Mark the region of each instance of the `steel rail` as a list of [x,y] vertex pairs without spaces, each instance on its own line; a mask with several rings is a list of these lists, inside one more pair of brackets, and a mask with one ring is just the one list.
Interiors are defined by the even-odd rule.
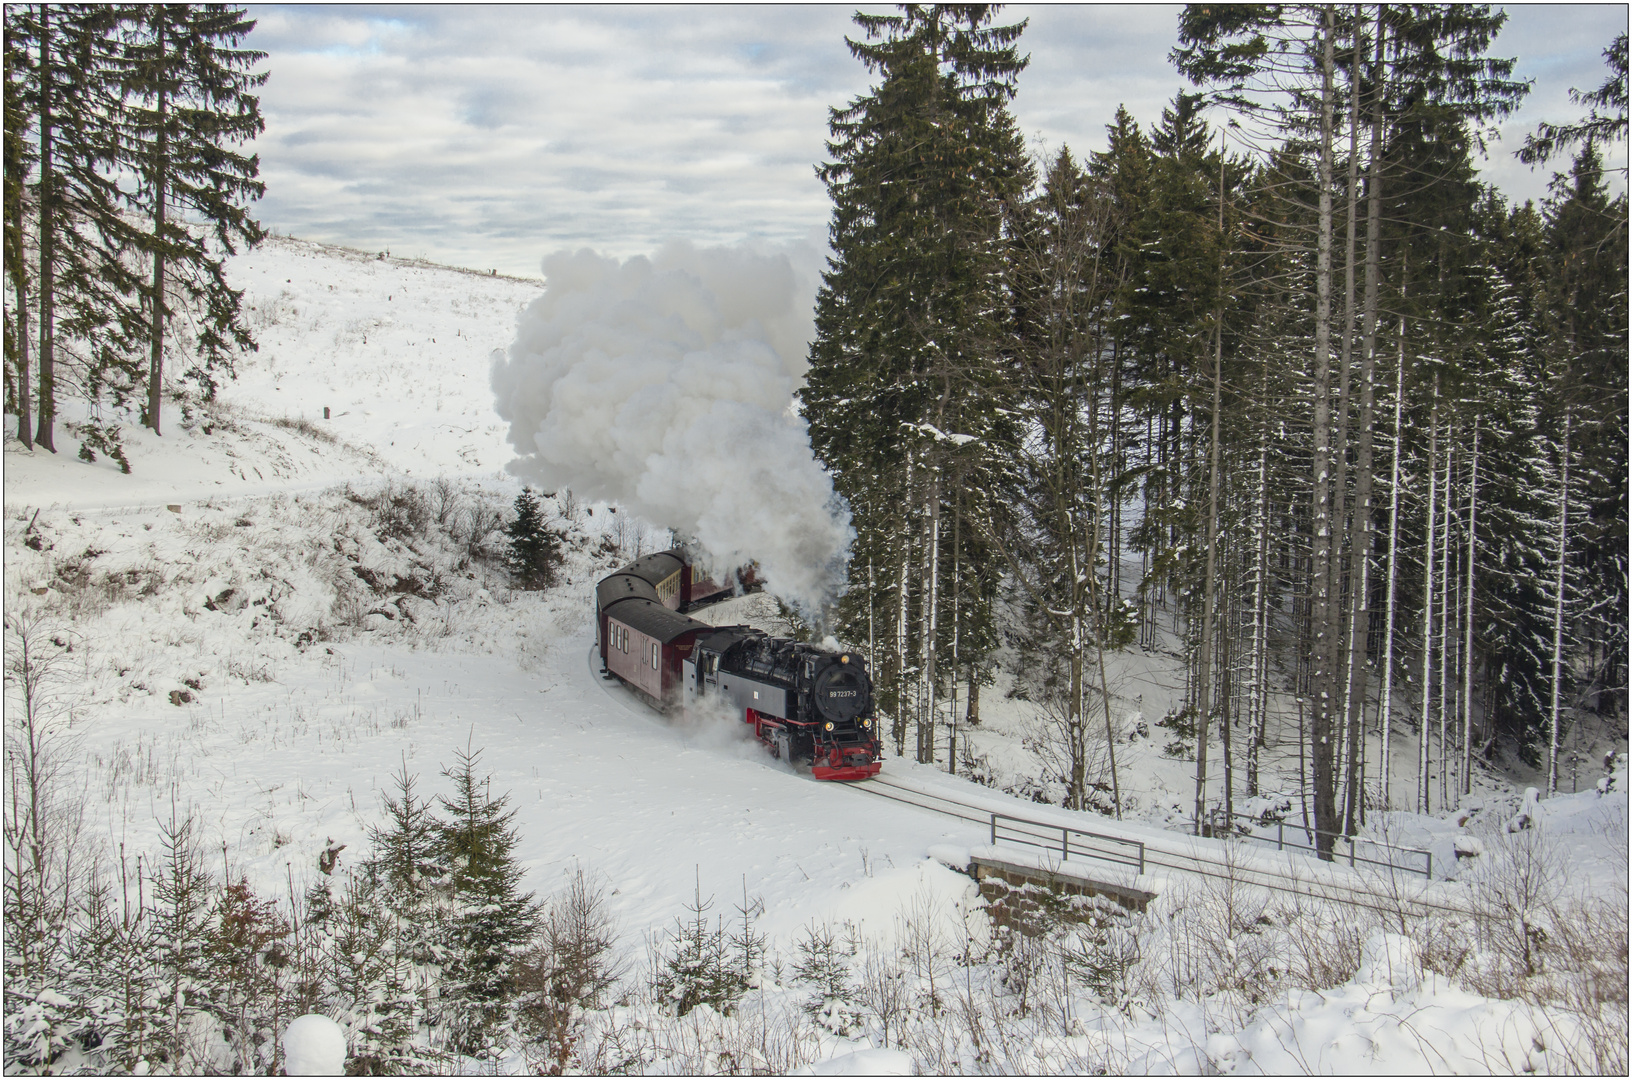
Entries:
[[977,824],[985,826],[989,823],[990,815],[976,817],[888,793],[894,791],[907,792],[939,801],[964,810],[980,811],[976,808],[936,796],[891,784],[879,783],[875,777],[846,784],[848,788],[880,798]]

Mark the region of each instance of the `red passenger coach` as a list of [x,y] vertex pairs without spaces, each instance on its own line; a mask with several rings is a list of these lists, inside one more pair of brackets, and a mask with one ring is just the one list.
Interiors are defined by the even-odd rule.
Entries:
[[603,617],[602,651],[606,669],[643,693],[660,707],[670,706],[679,695],[680,663],[690,656],[697,637],[713,629],[649,599],[634,598],[621,601]]

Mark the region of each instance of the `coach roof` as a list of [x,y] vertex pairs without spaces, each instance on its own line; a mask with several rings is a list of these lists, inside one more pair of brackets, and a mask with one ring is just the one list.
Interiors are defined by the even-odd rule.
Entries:
[[690,631],[706,631],[714,629],[708,625],[680,614],[652,599],[636,597],[619,600],[606,612],[608,617],[663,644],[668,644]]

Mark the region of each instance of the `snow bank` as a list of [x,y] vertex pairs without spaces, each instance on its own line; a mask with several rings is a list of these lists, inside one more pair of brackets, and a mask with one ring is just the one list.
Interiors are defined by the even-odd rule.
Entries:
[[822,1062],[794,1070],[790,1075],[799,1076],[910,1076],[915,1074],[914,1062],[910,1054],[900,1050],[875,1048],[841,1054]]
[[345,1031],[334,1020],[319,1014],[308,1014],[296,1018],[288,1024],[282,1038],[286,1075],[338,1075],[343,1074],[347,1049]]
[[491,378],[498,414],[510,424],[508,439],[519,456],[507,468],[546,489],[569,488],[581,498],[611,501],[651,521],[696,537],[716,571],[757,561],[768,588],[806,615],[816,616],[842,578],[853,535],[848,513],[810,449],[804,422],[791,410],[811,326],[810,291],[788,256],[671,244],[654,256],[618,261],[587,250],[555,253],[545,258],[546,291],[525,310],[507,355],[495,354]]

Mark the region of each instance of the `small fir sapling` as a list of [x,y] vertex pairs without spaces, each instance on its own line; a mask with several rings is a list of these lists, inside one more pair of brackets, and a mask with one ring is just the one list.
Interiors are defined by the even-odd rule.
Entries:
[[438,800],[448,819],[437,823],[437,853],[449,870],[453,906],[445,940],[449,952],[441,1000],[443,1015],[456,1050],[473,1055],[488,1056],[508,1024],[516,992],[517,961],[542,926],[542,904],[520,889],[522,870],[514,853],[519,838],[508,796],[492,797],[489,777],[478,778],[476,770],[481,751],[456,751],[457,764],[442,773],[454,784],[454,796]]
[[764,900],[757,896],[750,900],[746,888],[746,875],[743,880],[743,901],[736,909],[739,917],[738,927],[730,937],[729,942],[735,965],[735,972],[743,989],[759,987],[759,976],[766,950],[766,936],[755,929],[755,920],[764,910]]
[[321,949],[328,1008],[319,1010],[342,1023],[350,1033],[354,1069],[376,1075],[410,1051],[409,1042],[417,1026],[418,1015],[414,995],[406,990],[397,974],[405,967],[397,950],[399,942],[377,880],[367,872],[347,872],[338,898],[330,898],[331,907],[321,927]]
[[797,943],[797,959],[792,970],[795,981],[812,984],[817,994],[805,1004],[804,1009],[813,1015],[819,1013],[831,1003],[845,1000],[850,992],[850,960],[843,946],[835,936],[830,926],[811,924]]
[[445,875],[447,869],[437,861],[438,823],[425,800],[416,793],[417,775],[407,773],[405,759],[398,771],[392,775],[396,796],[384,795],[383,801],[387,823],[385,827],[370,827],[369,838],[371,851],[365,869],[384,891],[389,906],[400,913],[416,907],[427,896],[430,884]]
[[278,1044],[274,1036],[282,1026],[283,972],[290,960],[286,947],[291,928],[274,901],[259,899],[242,877],[216,894],[212,921],[205,934],[203,952],[214,1013],[224,1024],[227,1041],[233,1054],[232,1067],[239,1075],[255,1072],[264,1067],[276,1072],[279,1062],[261,1059],[263,1054],[273,1055]]
[[122,473],[129,474],[133,470],[123,447],[119,425],[103,423],[93,419],[74,426],[81,440],[77,456],[88,463],[95,463],[98,451],[118,463]]
[[[359,1062],[373,1061],[381,1068],[396,1068],[421,1059],[425,1051],[412,1045],[412,1037],[429,1018],[429,987],[440,982],[447,953],[448,910],[437,898],[443,892],[448,869],[439,861],[437,831],[440,824],[416,789],[418,776],[407,772],[405,761],[393,777],[395,795],[383,796],[386,825],[369,831],[370,853],[350,898],[342,897],[341,905],[352,904],[357,910],[341,919],[363,925],[376,907],[388,951],[379,1002],[369,1014],[374,1018],[361,1029],[367,1036],[354,1047]],[[359,924],[359,937],[369,933]]]
[[563,560],[560,534],[546,525],[538,497],[529,489],[524,489],[517,497],[515,503],[515,518],[506,529],[510,545],[505,564],[515,584],[525,589],[540,589],[555,585],[557,570]]
[[153,930],[160,946],[155,950],[161,987],[162,1026],[154,1049],[157,1059],[176,1073],[201,1067],[190,1044],[192,1017],[204,1011],[211,981],[205,949],[216,885],[206,870],[197,834],[198,822],[191,810],[185,818],[179,818],[173,801],[171,819],[160,824],[161,857],[152,879],[154,918]]
[[699,1005],[706,1004],[722,1013],[730,1013],[747,987],[732,961],[730,937],[720,922],[711,927],[706,915],[713,905],[712,897],[706,902],[700,898],[700,875],[694,890],[694,903],[687,905],[688,919],[677,918],[653,975],[653,990],[658,1000],[672,1003],[679,1017],[685,1016]]

